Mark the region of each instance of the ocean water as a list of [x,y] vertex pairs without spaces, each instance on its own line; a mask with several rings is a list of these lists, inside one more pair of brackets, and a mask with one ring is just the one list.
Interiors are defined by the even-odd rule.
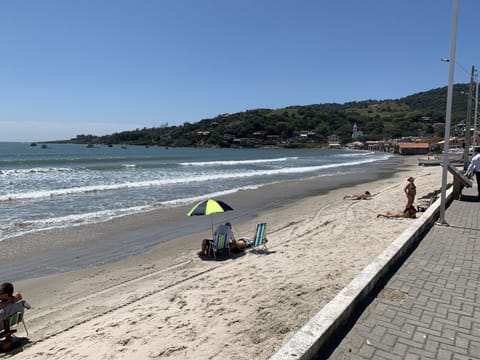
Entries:
[[226,194],[260,187],[265,185],[283,181],[367,172],[389,158],[390,154],[366,151],[315,149],[233,149],[173,148],[130,146],[123,148],[119,146],[97,146],[90,148],[84,145],[62,144],[48,144],[47,149],[27,143],[0,143],[0,240],[35,231],[105,221],[112,218],[154,209],[187,205],[206,198],[220,198]]

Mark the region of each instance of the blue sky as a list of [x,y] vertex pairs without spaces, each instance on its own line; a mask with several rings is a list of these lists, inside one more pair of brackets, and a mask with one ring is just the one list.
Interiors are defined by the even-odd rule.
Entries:
[[[233,113],[255,108],[272,108],[330,102],[340,103],[370,99],[393,99],[447,85],[448,79],[448,63],[441,62],[440,58],[449,57],[453,0],[119,0],[89,0],[77,1],[41,0],[2,0],[0,4],[0,141],[31,141],[66,139],[82,134],[102,135],[124,130],[194,122],[223,113]],[[480,11],[480,0],[460,0],[458,23],[456,60],[466,68],[480,64],[480,53],[477,36]],[[455,82],[469,82],[469,77],[458,65],[455,70]]]

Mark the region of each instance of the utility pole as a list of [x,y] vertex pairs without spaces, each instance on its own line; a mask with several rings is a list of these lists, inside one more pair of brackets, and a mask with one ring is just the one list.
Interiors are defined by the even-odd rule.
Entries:
[[473,89],[475,78],[474,80],[475,74],[475,67],[476,66],[472,65],[471,74],[471,78],[469,86],[468,97],[467,110],[467,114],[465,128],[464,154],[464,170],[466,170],[468,166],[469,160],[470,137],[471,122],[472,110],[472,103],[471,101],[473,97]]
[[441,198],[439,219],[438,224],[444,226],[448,226],[448,224],[445,220],[446,200],[446,192],[448,169],[448,161],[449,141],[450,133],[453,92],[454,69],[456,50],[456,40],[457,28],[458,10],[459,0],[453,0],[452,21],[452,27],[451,34],[449,74],[448,81],[445,125],[444,144],[444,152],[442,168],[442,175]]

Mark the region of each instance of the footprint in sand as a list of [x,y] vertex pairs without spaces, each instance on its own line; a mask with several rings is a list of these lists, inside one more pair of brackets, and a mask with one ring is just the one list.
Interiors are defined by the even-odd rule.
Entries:
[[187,327],[191,326],[190,325],[190,321],[186,321],[188,322],[177,324],[179,325],[175,326],[175,329],[179,329]]
[[124,346],[128,345],[128,343],[132,340],[129,338],[125,338],[127,339],[122,339],[117,342],[117,344],[122,345],[120,346]]
[[183,300],[178,301],[177,304],[179,308],[179,309],[183,309],[186,305],[187,307],[187,303],[186,301],[182,299]]
[[174,346],[168,347],[164,349],[157,353],[151,353],[149,354],[149,358],[155,359],[164,357],[168,357],[174,353],[180,351],[188,349],[186,348],[188,347],[182,345],[180,346]]

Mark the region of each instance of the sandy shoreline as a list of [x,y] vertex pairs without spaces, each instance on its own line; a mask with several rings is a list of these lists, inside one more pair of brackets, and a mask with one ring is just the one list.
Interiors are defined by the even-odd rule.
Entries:
[[[62,228],[32,233],[17,237],[0,241],[0,271],[4,278],[14,281],[49,275],[61,272],[74,271],[88,267],[102,265],[143,253],[158,244],[193,235],[209,237],[211,220],[215,224],[221,223],[227,220],[238,226],[255,218],[259,213],[271,211],[308,196],[318,195],[343,186],[350,186],[381,178],[391,176],[393,169],[400,169],[403,158],[395,157],[377,164],[374,171],[356,173],[354,177],[350,175],[327,176],[294,182],[290,181],[265,186],[224,196],[222,199],[233,206],[235,211],[216,215],[207,219],[199,217],[187,217],[186,214],[192,205],[165,209],[160,208],[149,212],[130,215],[99,223]],[[250,228],[246,234],[242,231],[243,236],[249,236]],[[18,262],[17,258],[22,258],[22,263]]]
[[[270,251],[268,255],[249,253],[222,261],[203,261],[196,256],[200,239],[208,236],[208,229],[163,243],[144,253],[102,266],[16,282],[17,287],[34,307],[26,316],[32,343],[15,356],[20,359],[77,359],[84,358],[107,359],[153,359],[157,358],[182,359],[266,359],[372,260],[414,220],[384,220],[376,218],[376,214],[390,210],[401,211],[406,199],[402,190],[407,176],[415,176],[419,197],[439,188],[441,181],[441,167],[418,167],[416,159],[410,158],[393,176],[306,197],[283,206],[276,204],[252,214],[245,210],[233,221],[235,234],[250,237],[257,222],[266,220]],[[353,201],[342,200],[344,194],[362,192],[368,189],[374,194],[373,200]],[[138,218],[129,218],[127,226],[131,234],[150,226]],[[17,250],[12,247],[4,262],[12,262]],[[91,227],[91,241],[96,241],[102,233]],[[104,226],[102,231],[108,236],[109,230]]]

